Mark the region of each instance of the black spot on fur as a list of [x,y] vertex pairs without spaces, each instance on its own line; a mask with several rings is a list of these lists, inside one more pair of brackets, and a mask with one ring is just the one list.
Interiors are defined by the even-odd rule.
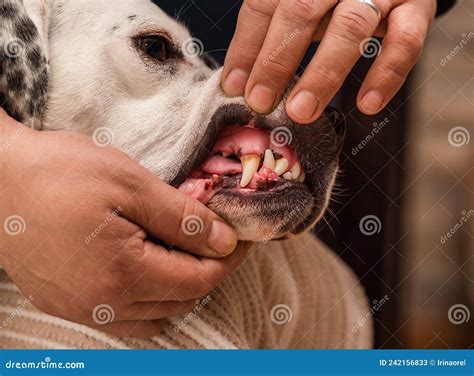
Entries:
[[19,39],[28,44],[33,42],[38,35],[38,33],[36,27],[32,21],[31,19],[23,17],[15,23],[15,31],[18,36]]
[[37,70],[41,68],[42,64],[44,64],[44,59],[40,49],[38,46],[34,46],[32,49],[27,52],[27,59],[29,63],[32,68]]
[[127,18],[131,21],[132,21],[136,19],[137,17],[137,15],[131,15]]
[[9,72],[7,75],[7,84],[10,90],[14,91],[18,93],[22,92],[25,88],[26,87],[25,83],[25,79],[24,72],[20,70],[14,70],[16,71]]
[[9,3],[4,3],[0,5],[0,17],[5,18],[13,18],[18,16],[19,11],[17,7],[13,4]]

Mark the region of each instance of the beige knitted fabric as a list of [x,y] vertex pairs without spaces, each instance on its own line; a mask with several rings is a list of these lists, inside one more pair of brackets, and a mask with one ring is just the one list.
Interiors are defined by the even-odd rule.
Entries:
[[45,348],[54,349],[71,348],[92,349],[161,348],[172,349],[217,348],[221,349],[290,348],[369,348],[372,344],[372,330],[370,322],[360,327],[355,326],[369,311],[364,293],[351,271],[330,251],[319,241],[308,234],[302,234],[289,241],[256,244],[244,264],[204,299],[193,313],[180,317],[174,317],[160,335],[149,340],[116,338],[93,329],[44,314],[35,309],[8,279],[4,272],[0,271],[0,316],[0,348]]

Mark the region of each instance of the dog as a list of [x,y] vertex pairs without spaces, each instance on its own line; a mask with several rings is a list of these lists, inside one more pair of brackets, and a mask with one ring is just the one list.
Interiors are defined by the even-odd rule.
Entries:
[[[268,115],[256,114],[247,107],[243,98],[227,98],[220,88],[221,71],[199,53],[199,47],[184,26],[169,17],[148,0],[111,1],[105,0],[1,0],[0,50],[2,54],[0,81],[0,100],[10,116],[38,130],[79,132],[100,140],[102,131],[114,145],[166,182],[201,201],[231,224],[236,230],[240,240],[257,242],[257,248],[241,268],[218,288],[205,311],[181,328],[179,318],[174,318],[175,325],[159,338],[148,341],[109,338],[101,344],[97,341],[80,347],[92,348],[101,346],[158,347],[246,348],[263,347],[370,347],[370,325],[352,330],[368,309],[363,292],[349,269],[318,241],[306,233],[322,216],[328,204],[336,175],[344,131],[343,120],[338,111],[328,108],[315,123],[304,126],[291,122],[284,109],[287,93],[277,108]],[[249,308],[237,314],[222,313],[225,306],[240,304]],[[291,316],[283,328],[278,321],[277,309]],[[44,317],[40,320],[71,327],[62,320]],[[254,282],[254,290],[250,296],[244,279]],[[223,333],[229,325],[237,329],[233,334]],[[337,324],[329,316],[343,318]],[[316,314],[324,306],[331,310]],[[85,331],[77,330],[74,335],[79,336]],[[341,317],[333,311],[344,311]],[[106,336],[95,332],[95,338]],[[312,283],[320,278],[317,288]]]

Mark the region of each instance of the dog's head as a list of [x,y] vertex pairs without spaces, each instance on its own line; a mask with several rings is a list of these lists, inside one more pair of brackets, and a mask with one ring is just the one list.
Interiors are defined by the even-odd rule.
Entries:
[[[337,111],[328,108],[315,123],[303,126],[293,123],[286,114],[283,100],[274,112],[268,115],[258,115],[249,110],[242,98],[227,98],[220,88],[220,72],[199,54],[201,48],[184,27],[169,17],[148,0],[24,0],[25,8],[39,33],[35,37],[50,65],[49,74],[45,67],[34,67],[27,55],[35,46],[24,44],[26,60],[12,70],[15,62],[4,64],[6,81],[11,74],[27,76],[33,74],[32,82],[40,81],[47,86],[47,106],[35,109],[41,112],[41,127],[47,130],[70,130],[91,135],[99,143],[109,141],[168,183],[201,200],[235,227],[241,240],[268,240],[303,231],[320,218],[327,204],[337,169],[343,130],[342,119]],[[24,17],[15,17],[10,10],[9,26],[14,31]],[[10,8],[20,8],[20,4],[10,0]],[[28,85],[23,90],[35,99]],[[42,75],[48,74],[49,82]]]

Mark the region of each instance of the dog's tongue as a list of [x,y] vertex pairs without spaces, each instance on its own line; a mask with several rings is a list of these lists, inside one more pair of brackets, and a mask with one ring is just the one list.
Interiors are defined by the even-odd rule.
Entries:
[[[258,170],[259,165],[266,150],[270,149],[282,158],[287,160],[288,171],[297,161],[297,157],[294,151],[286,145],[276,145],[272,142],[269,131],[258,129],[250,125],[228,125],[223,131],[219,137],[212,151],[213,155],[197,168],[192,171],[189,178],[177,189],[206,204],[218,191],[224,176],[242,174],[242,178],[246,182],[242,183],[240,189],[255,190],[266,183],[278,180],[281,173],[277,174],[273,170],[263,166]],[[243,163],[253,164],[249,174],[243,167]],[[229,158],[230,155],[240,158],[242,162]]]

